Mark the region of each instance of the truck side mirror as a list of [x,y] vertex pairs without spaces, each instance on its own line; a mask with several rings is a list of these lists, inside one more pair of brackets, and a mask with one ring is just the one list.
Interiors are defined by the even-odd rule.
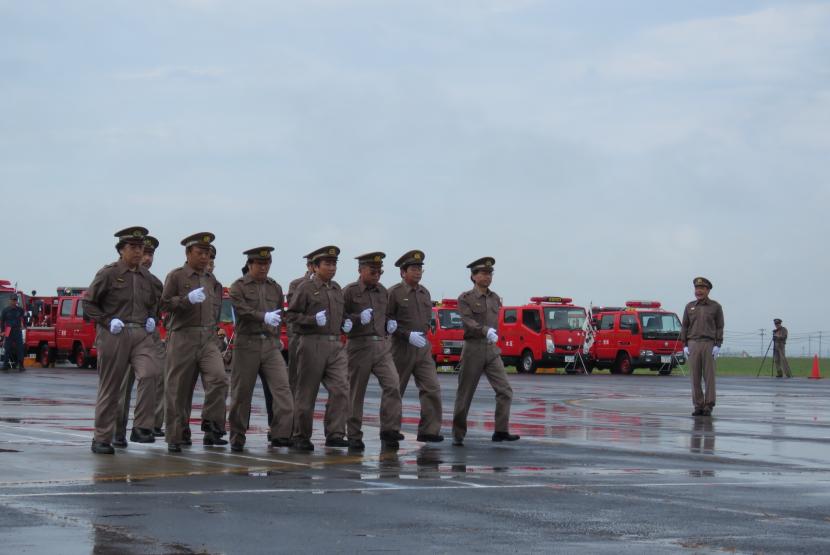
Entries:
[[91,320],[89,316],[85,313],[84,313],[82,317],[84,322],[90,322]]

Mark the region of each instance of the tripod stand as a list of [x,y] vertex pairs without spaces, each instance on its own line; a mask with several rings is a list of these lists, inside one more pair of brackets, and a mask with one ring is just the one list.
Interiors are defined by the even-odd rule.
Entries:
[[[758,371],[756,375],[756,378],[760,376],[761,370],[768,356],[770,349],[771,348],[773,343],[773,339],[771,339],[765,354],[759,367]],[[774,369],[773,368],[771,364],[771,366],[770,373],[771,371],[770,377],[772,377]]]

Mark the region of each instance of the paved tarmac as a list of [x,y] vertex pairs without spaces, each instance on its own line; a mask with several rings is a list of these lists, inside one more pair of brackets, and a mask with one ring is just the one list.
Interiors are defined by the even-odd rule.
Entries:
[[[719,378],[717,411],[712,419],[692,418],[688,377],[521,375],[510,377],[514,390],[512,429],[523,438],[512,444],[490,442],[494,403],[492,389],[482,380],[471,414],[470,430],[465,447],[451,446],[450,428],[456,378],[442,374],[446,442],[430,445],[414,442],[419,408],[413,383],[404,399],[406,439],[397,453],[382,453],[377,437],[378,387],[373,383],[367,396],[366,451],[362,456],[322,447],[321,431],[325,392],[318,399],[313,455],[266,447],[263,401],[258,388],[246,453],[201,446],[201,434],[180,456],[166,453],[166,444],[131,445],[114,456],[96,456],[89,451],[96,384],[95,372],[66,367],[0,374],[0,553],[139,553],[412,552],[757,553],[761,552],[830,553],[830,385],[827,381]],[[193,432],[197,432],[202,389],[195,399]]]

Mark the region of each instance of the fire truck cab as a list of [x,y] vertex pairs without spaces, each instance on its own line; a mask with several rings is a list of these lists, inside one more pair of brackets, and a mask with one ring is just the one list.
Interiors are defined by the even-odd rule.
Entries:
[[96,330],[94,322],[85,317],[82,295],[61,296],[54,297],[42,297],[41,314],[38,321],[28,329],[26,340],[27,353],[36,355],[39,362],[45,367],[53,364],[59,360],[68,360],[80,368],[88,367],[92,368],[96,366],[97,352],[95,345]]
[[430,329],[427,338],[431,345],[433,357],[437,366],[450,365],[457,366],[459,361],[464,342],[463,337],[464,333],[461,316],[458,310],[458,303],[456,299],[444,299],[433,303],[432,313],[430,323]]
[[587,316],[585,309],[572,304],[572,299],[559,297],[532,297],[529,304],[521,306],[504,306],[500,309],[498,326],[499,344],[505,364],[515,364],[519,373],[534,373],[538,367],[562,367],[569,373],[575,373],[583,369],[589,372],[592,367],[589,361],[584,360],[583,348],[585,341],[584,327]]
[[679,340],[681,323],[676,314],[662,309],[659,301],[628,301],[625,307],[602,307],[592,309],[593,324],[596,330],[591,351],[591,357],[595,366],[602,369],[608,369],[614,374],[630,374],[637,368],[647,368],[666,376],[680,364],[685,364],[685,357]]

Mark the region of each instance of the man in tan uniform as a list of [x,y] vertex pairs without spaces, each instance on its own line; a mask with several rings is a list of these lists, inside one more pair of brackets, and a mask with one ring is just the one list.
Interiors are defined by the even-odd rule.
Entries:
[[246,273],[231,285],[230,294],[236,316],[235,343],[231,375],[231,402],[229,416],[231,449],[236,452],[243,451],[250,417],[252,397],[258,374],[262,373],[273,400],[273,418],[269,421],[271,445],[277,447],[290,447],[293,417],[293,400],[288,382],[287,368],[281,353],[279,333],[282,316],[284,298],[281,286],[268,275],[271,265],[273,247],[267,246],[248,250],[243,253],[248,257]]
[[785,376],[788,378],[792,378],[790,367],[785,352],[785,347],[788,335],[788,331],[786,327],[782,326],[782,320],[777,318],[774,321],[775,328],[773,331],[773,337],[774,349],[773,362],[777,372],[777,378],[781,378]]
[[[289,382],[292,394],[296,392],[297,362],[297,347],[299,343],[299,335],[296,333],[295,328],[292,324],[288,323],[286,329],[288,337],[288,368]],[[306,271],[304,275],[295,279],[290,282],[286,297],[286,301],[290,303],[294,293],[299,285],[305,281],[308,281],[314,275],[313,266],[311,259],[311,253],[304,256],[306,260]]]
[[114,454],[114,449],[111,444],[118,419],[118,403],[120,388],[129,364],[133,367],[138,381],[134,428],[141,441],[154,442],[152,430],[156,382],[159,372],[155,355],[152,333],[155,328],[159,300],[148,270],[141,265],[146,228],[132,227],[115,233],[118,240],[116,248],[120,256],[119,261],[106,266],[98,272],[86,292],[83,300],[85,314],[96,322],[99,384],[95,413],[95,432],[91,448],[96,454]]
[[[713,283],[704,277],[698,277],[693,280],[695,300],[686,305],[683,316],[680,337],[689,366],[692,386],[692,396],[695,409],[692,416],[710,416],[716,401],[715,377],[716,359],[723,341],[724,319],[722,306],[708,297]],[[705,395],[701,385],[701,378],[705,383]]]
[[414,376],[416,386],[418,389],[421,409],[417,440],[421,442],[441,442],[445,437],[440,434],[442,422],[442,404],[440,386],[430,346],[425,336],[428,330],[432,312],[432,301],[429,291],[420,284],[425,256],[421,250],[413,250],[404,254],[396,261],[395,266],[400,268],[401,282],[389,288],[389,300],[387,310],[388,320],[395,322],[392,345],[393,360],[399,375],[401,398],[403,398],[410,376]]
[[302,451],[313,451],[314,446],[311,441],[315,403],[321,382],[328,392],[328,419],[325,423],[326,447],[348,447],[348,441],[344,438],[349,409],[348,361],[345,347],[341,341],[341,331],[347,333],[352,330],[352,322],[344,318],[344,299],[340,286],[334,281],[340,249],[335,246],[326,246],[310,254],[315,273],[311,279],[300,284],[289,303],[287,316],[300,338],[297,349],[298,371],[294,404],[295,410],[292,448]]
[[[132,394],[132,389],[135,382],[135,372],[130,365],[123,380],[119,397],[118,416],[113,447],[127,448],[126,431],[129,418],[129,412]],[[156,432],[161,426],[158,420],[159,406],[163,415],[164,395],[163,380],[164,354],[164,345],[160,338],[158,327],[152,333],[156,354],[156,361],[158,369],[156,383],[153,435],[157,437],[164,435]],[[154,237],[147,235],[144,240],[144,250],[141,265],[149,271],[152,267],[155,251],[159,244],[158,240]],[[155,294],[160,300],[163,288],[161,281],[150,272],[150,278],[153,284]],[[142,436],[141,432],[134,426],[131,436],[130,441],[142,443],[150,443],[146,437]],[[154,320],[159,321],[157,315]]]
[[169,321],[166,362],[166,437],[169,452],[181,452],[181,444],[185,441],[184,432],[190,417],[190,403],[197,373],[200,373],[205,387],[205,397],[202,415],[203,444],[208,445],[226,445],[227,441],[221,438],[225,434],[227,382],[222,356],[216,343],[215,332],[222,300],[222,287],[212,274],[206,271],[210,260],[210,245],[216,237],[211,233],[203,232],[186,237],[181,243],[186,249],[187,264],[171,271],[166,278],[161,303],[162,310],[169,313]]
[[401,401],[398,375],[393,362],[388,331],[395,331],[395,324],[390,325],[387,321],[388,291],[379,281],[382,272],[382,264],[385,254],[381,252],[373,252],[356,257],[358,264],[359,280],[348,285],[343,290],[346,315],[354,325],[348,336],[347,350],[348,354],[351,414],[348,420],[347,429],[350,450],[361,451],[365,449],[362,428],[364,399],[370,375],[375,374],[382,389],[380,412],[380,438],[387,449],[397,449],[399,445],[401,416]]
[[513,392],[508,380],[497,343],[498,337],[497,329],[501,298],[489,288],[492,278],[495,259],[491,257],[483,257],[468,265],[474,285],[473,289],[461,294],[458,299],[458,306],[462,319],[464,330],[464,344],[459,364],[458,387],[454,410],[453,429],[453,445],[462,446],[467,430],[467,416],[480,378],[483,372],[496,393],[495,430],[492,436],[492,442],[515,441],[521,437],[509,433],[509,419]]

